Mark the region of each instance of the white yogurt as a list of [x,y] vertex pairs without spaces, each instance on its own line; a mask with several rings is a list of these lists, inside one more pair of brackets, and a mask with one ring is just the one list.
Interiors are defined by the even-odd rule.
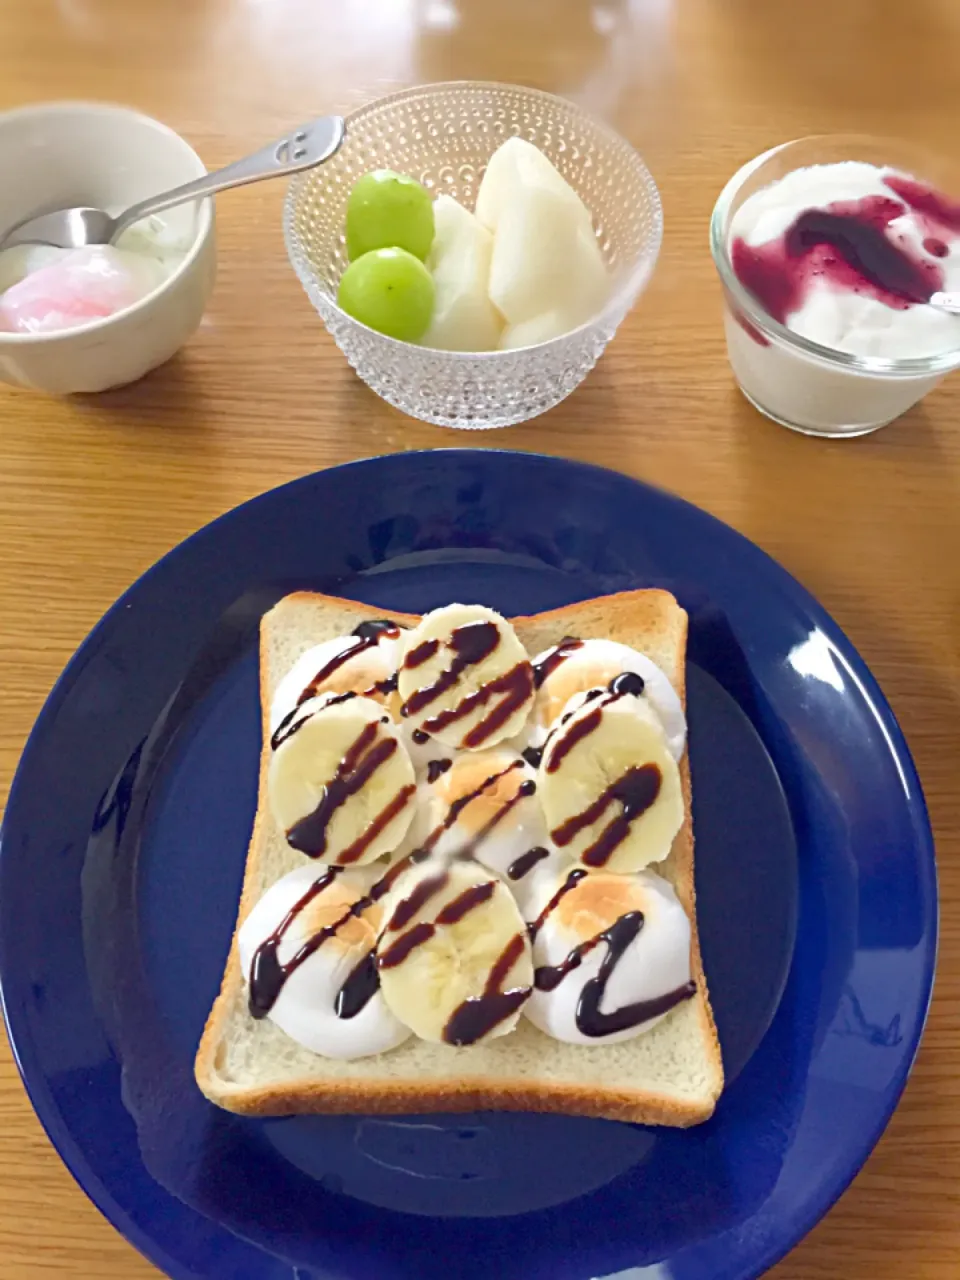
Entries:
[[[750,196],[732,218],[727,237],[728,252],[736,277],[763,309],[795,333],[832,350],[858,357],[904,360],[960,352],[960,320],[935,310],[922,300],[937,289],[960,290],[960,209],[903,174],[866,163],[853,161],[800,168]],[[825,434],[858,434],[878,427],[903,413],[938,382],[943,373],[871,374],[807,354],[751,324],[733,304],[724,317],[730,360],[743,390],[763,411],[790,426]],[[840,227],[848,249],[821,240],[825,217],[840,215],[830,234]],[[880,266],[861,270],[856,256],[881,251]]]

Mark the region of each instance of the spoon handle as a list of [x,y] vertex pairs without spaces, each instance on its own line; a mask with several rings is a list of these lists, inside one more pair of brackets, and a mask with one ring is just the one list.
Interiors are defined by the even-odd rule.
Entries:
[[328,116],[301,126],[250,155],[207,175],[134,204],[117,217],[111,240],[115,240],[127,227],[143,218],[187,201],[211,196],[223,190],[275,177],[293,174],[312,168],[334,155],[345,137],[345,122],[340,116]]
[[929,299],[930,305],[939,310],[955,315],[960,315],[960,292],[935,292]]

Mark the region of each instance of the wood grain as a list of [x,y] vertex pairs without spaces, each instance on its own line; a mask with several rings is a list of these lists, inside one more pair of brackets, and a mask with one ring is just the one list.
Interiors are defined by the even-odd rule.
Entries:
[[[810,0],[801,6],[766,0],[431,0],[7,0],[0,8],[0,109],[55,96],[129,101],[186,134],[213,167],[294,122],[426,79],[477,77],[521,81],[569,95],[603,114],[642,150],[661,184],[668,228],[656,279],[593,375],[570,400],[534,423],[476,439],[415,423],[380,402],[356,380],[324,332],[286,263],[279,227],[282,190],[268,186],[232,193],[219,204],[220,272],[208,320],[187,351],[138,386],[98,398],[58,402],[3,388],[0,395],[0,800],[5,796],[23,742],[52,682],[80,640],[122,589],[184,536],[239,501],[305,472],[371,454],[455,445],[533,450],[599,462],[668,487],[722,517],[773,554],[820,598],[862,651],[894,705],[917,759],[937,832],[943,915],[939,980],[927,1036],[901,1107],[863,1172],[823,1223],[771,1273],[779,1280],[941,1280],[960,1274],[960,899],[960,378],[946,383],[899,423],[865,441],[830,443],[797,437],[762,420],[735,392],[727,366],[705,229],[715,195],[739,163],[779,140],[820,131],[894,133],[948,152],[955,148],[960,6],[953,0]],[[6,1051],[0,1063],[0,1276],[131,1278],[156,1275],[87,1202],[44,1139]]]

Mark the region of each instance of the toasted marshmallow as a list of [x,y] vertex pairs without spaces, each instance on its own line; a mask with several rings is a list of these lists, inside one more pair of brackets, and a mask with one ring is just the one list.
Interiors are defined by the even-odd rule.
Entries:
[[[395,632],[382,631],[374,643],[365,644],[355,635],[336,637],[306,651],[279,682],[271,707],[270,732],[275,735],[284,722],[296,712],[302,696],[330,664],[336,664],[313,691],[317,695],[359,694],[373,698],[385,705],[394,719],[398,718],[399,698],[395,691],[384,691],[379,686],[390,683],[396,674],[399,658],[400,632],[398,627]],[[350,655],[337,665],[336,660],[345,654]]]
[[547,841],[546,825],[536,795],[536,773],[526,761],[510,749],[504,748],[458,755],[425,791],[431,836],[430,847],[439,854],[469,853],[498,874],[505,874],[510,862],[531,848]]
[[[507,882],[524,912],[533,871],[546,863],[566,865],[569,860],[556,853],[549,839],[543,813],[536,794],[536,775],[531,766],[513,751],[506,747],[458,755],[447,770],[421,791],[421,811],[427,814],[425,843],[440,856],[468,853]],[[534,850],[546,850],[544,857],[530,856]]]
[[663,725],[668,749],[677,762],[683,754],[686,736],[686,720],[679,696],[665,673],[645,655],[621,643],[604,639],[589,639],[555,647],[566,655],[551,670],[549,658],[556,650],[548,650],[533,659],[534,668],[548,671],[538,690],[528,732],[528,745],[541,746],[553,726],[575,696],[597,688],[608,687],[617,676],[630,672],[640,676],[644,683],[642,695],[656,712]]
[[[551,869],[537,876],[532,898],[541,913],[556,899],[537,930],[534,940],[535,989],[523,1012],[543,1032],[558,1040],[579,1044],[612,1043],[627,1040],[651,1029],[668,1014],[660,1014],[599,1037],[584,1033],[578,1011],[585,986],[598,975],[611,947],[606,939],[592,942],[627,914],[640,912],[643,925],[614,965],[599,1004],[601,1014],[607,1015],[680,991],[690,980],[690,923],[671,885],[662,877],[648,870],[625,876],[602,872],[585,875],[557,898],[570,873]],[[582,948],[580,963],[576,963],[577,948]]]
[[[411,1032],[389,1011],[378,988],[354,1017],[339,1017],[336,1011],[337,999],[349,977],[373,950],[382,920],[381,906],[372,903],[361,915],[352,916],[307,959],[288,975],[267,1016],[294,1040],[312,1052],[332,1058],[347,1059],[360,1058],[392,1049],[407,1039]],[[342,871],[296,914],[281,938],[277,956],[281,966],[287,965],[306,942],[345,916],[352,905],[364,896],[380,874],[376,869]],[[322,867],[302,866],[272,885],[251,911],[238,932],[238,946],[243,975],[248,984],[255,954],[325,872]]]

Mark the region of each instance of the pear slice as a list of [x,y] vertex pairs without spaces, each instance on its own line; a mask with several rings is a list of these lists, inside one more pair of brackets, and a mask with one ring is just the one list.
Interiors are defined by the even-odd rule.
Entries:
[[522,185],[502,210],[494,237],[489,283],[489,297],[511,326],[528,322],[550,311],[560,312],[568,329],[577,326],[601,309],[609,293],[608,273],[591,227],[583,220],[582,209],[557,192],[541,185]]
[[476,215],[480,222],[492,232],[496,231],[503,213],[514,202],[521,187],[537,186],[551,191],[560,198],[577,207],[585,224],[590,224],[590,213],[577,194],[552,163],[536,146],[518,137],[512,137],[501,145],[491,158],[479,187],[476,205]]
[[431,325],[421,341],[426,346],[455,351],[487,351],[496,349],[504,321],[490,301],[488,286],[493,237],[475,216],[448,195],[439,195],[434,204],[435,236],[427,264],[433,276],[435,288],[434,312]]

